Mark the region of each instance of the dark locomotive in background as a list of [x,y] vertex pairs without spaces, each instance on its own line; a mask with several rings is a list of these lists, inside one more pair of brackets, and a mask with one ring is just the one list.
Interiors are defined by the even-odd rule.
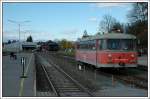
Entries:
[[59,48],[59,44],[50,40],[46,42],[42,42],[39,44],[40,46],[38,49],[38,51],[41,51],[43,49],[50,51],[58,51],[60,47]]

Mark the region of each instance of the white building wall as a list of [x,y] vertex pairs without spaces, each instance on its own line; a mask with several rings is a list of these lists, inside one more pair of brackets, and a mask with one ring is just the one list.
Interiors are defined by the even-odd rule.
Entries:
[[[20,50],[21,52],[22,50],[22,43],[16,42],[17,43],[13,43],[5,45],[4,46],[3,51],[8,51],[15,52],[19,52],[19,48]],[[19,47],[19,46],[20,46],[21,47]]]

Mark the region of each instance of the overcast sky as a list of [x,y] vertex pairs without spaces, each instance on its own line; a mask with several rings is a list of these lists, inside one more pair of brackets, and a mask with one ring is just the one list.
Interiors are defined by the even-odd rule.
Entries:
[[[125,23],[128,21],[127,17],[126,17],[129,10],[131,10],[132,6],[130,5],[133,3],[3,3],[3,41],[7,41],[9,39],[18,39],[18,25],[7,20],[11,20],[19,22],[22,22],[21,27],[21,38],[22,40],[26,39],[27,36],[32,35],[34,40],[39,40],[37,41],[43,40],[47,40],[62,39],[64,38],[68,40],[72,40],[74,41],[78,38],[82,36],[85,29],[87,30],[88,34],[92,35],[96,33],[98,30],[99,23],[102,19],[102,18],[105,14],[109,14],[114,17],[119,21],[123,23]],[[23,22],[24,21],[31,21],[29,22]]]

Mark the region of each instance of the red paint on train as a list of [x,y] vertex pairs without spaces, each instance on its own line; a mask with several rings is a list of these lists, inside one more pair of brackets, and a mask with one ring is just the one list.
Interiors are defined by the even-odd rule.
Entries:
[[100,51],[102,52],[99,51],[97,55],[98,55],[98,63],[103,64],[111,64],[109,63],[117,64],[121,62],[122,63],[129,64],[133,64],[137,63],[137,56],[136,52],[112,52]]

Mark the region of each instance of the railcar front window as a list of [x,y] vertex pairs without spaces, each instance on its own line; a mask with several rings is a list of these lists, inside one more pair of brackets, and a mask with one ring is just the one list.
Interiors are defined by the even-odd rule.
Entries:
[[107,48],[111,50],[119,50],[121,47],[121,41],[118,39],[108,39],[107,42]]
[[107,49],[112,50],[135,50],[136,45],[135,40],[131,39],[108,39],[107,42]]
[[129,39],[124,39],[126,40],[122,40],[122,49],[125,50],[135,50],[136,45],[135,40]]

